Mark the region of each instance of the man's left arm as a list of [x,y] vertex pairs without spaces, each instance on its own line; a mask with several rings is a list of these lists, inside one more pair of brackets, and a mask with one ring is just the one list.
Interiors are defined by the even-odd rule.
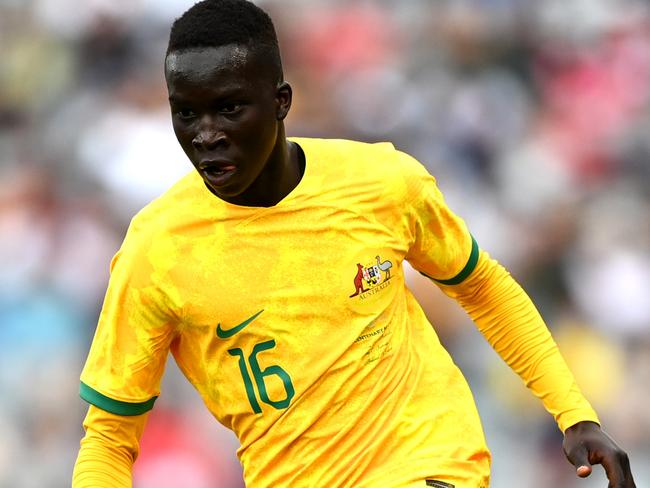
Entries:
[[576,468],[577,476],[586,477],[591,473],[591,464],[602,464],[612,487],[629,488],[635,486],[626,453],[600,428],[598,417],[578,388],[573,376],[561,355],[543,319],[526,293],[502,266],[482,251],[477,264],[472,273],[459,284],[451,285],[438,284],[445,293],[459,302],[473,320],[482,334],[502,358],[524,381],[526,385],[543,403],[545,407],[553,416],[565,436],[563,446],[568,459]]

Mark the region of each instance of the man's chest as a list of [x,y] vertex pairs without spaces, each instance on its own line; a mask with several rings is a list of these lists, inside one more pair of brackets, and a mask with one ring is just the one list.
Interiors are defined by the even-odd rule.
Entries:
[[350,210],[326,207],[302,211],[265,213],[254,218],[231,225],[215,225],[214,233],[206,233],[199,238],[186,239],[179,244],[181,259],[169,273],[182,303],[182,317],[188,326],[215,322],[238,323],[259,310],[274,310],[289,323],[303,322],[306,315],[322,317],[322,321],[335,323],[337,317],[358,311],[366,314],[367,305],[381,302],[394,277],[402,281],[401,267],[407,248],[397,228]]
[[336,218],[304,219],[298,214],[284,225],[249,222],[187,244],[183,266],[172,270],[183,298],[182,324],[176,359],[203,395],[211,409],[227,424],[238,418],[269,411],[275,413],[289,406],[297,395],[309,388],[319,376],[333,368],[351,368],[386,349],[378,344],[389,336],[385,323],[403,290],[402,261],[406,251],[396,236],[380,223],[343,213]]

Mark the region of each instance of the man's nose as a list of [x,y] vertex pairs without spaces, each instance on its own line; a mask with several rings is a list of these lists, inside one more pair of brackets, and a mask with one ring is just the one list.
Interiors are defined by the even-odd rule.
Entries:
[[192,140],[192,145],[197,149],[209,150],[225,144],[227,140],[226,136],[223,130],[209,120],[203,120],[198,132]]

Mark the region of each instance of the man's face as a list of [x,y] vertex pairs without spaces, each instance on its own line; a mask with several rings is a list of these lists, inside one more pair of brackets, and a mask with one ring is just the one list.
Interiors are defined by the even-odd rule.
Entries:
[[279,140],[279,127],[290,107],[291,95],[290,90],[273,78],[269,68],[255,53],[243,46],[230,45],[217,48],[201,48],[170,53],[166,58],[165,71],[174,131],[181,146],[211,191],[222,199],[236,203],[242,200],[251,200],[249,193],[256,191],[254,183],[263,171],[280,143],[285,144],[285,139]]

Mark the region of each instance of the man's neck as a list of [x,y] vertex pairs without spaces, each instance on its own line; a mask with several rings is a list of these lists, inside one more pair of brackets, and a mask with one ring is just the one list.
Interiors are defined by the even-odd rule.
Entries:
[[277,204],[289,194],[300,183],[305,167],[301,151],[297,144],[286,140],[283,127],[278,135],[278,143],[271,155],[267,164],[262,172],[245,193],[233,199],[227,201],[236,205],[259,207],[271,207]]

